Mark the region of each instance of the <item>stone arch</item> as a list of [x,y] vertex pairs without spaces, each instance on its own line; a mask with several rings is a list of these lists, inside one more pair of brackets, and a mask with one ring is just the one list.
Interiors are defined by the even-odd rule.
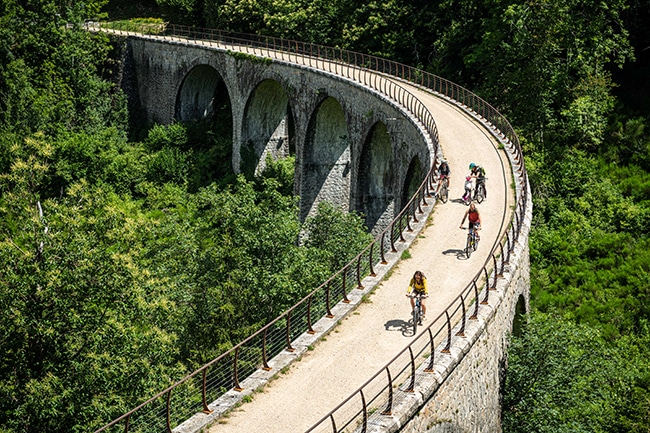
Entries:
[[348,210],[350,178],[350,150],[347,124],[345,114],[339,101],[332,97],[326,97],[313,113],[309,122],[303,154],[302,172],[300,192],[301,200],[301,222],[308,216],[315,213],[319,201],[327,201]]
[[386,125],[381,122],[377,122],[372,127],[363,145],[360,158],[357,180],[357,196],[355,209],[365,215],[365,224],[368,229],[372,230],[393,201],[394,197],[394,162],[391,141]]
[[515,313],[513,318],[512,327],[512,331],[513,335],[517,336],[521,336],[522,331],[522,327],[525,323],[527,311],[526,310],[526,301],[524,295],[520,294],[517,301],[515,308]]
[[218,123],[219,130],[230,135],[232,134],[232,111],[230,98],[224,81],[219,73],[212,67],[208,65],[198,65],[189,71],[183,80],[177,94],[175,112],[175,119],[183,122],[196,121],[209,121]]
[[403,209],[417,190],[422,182],[424,174],[420,160],[418,156],[414,156],[409,165],[403,185],[402,190],[401,204],[399,208]]
[[240,170],[245,173],[258,174],[264,169],[267,154],[276,159],[286,157],[295,152],[292,143],[294,135],[294,121],[292,112],[290,108],[288,95],[283,88],[276,80],[266,79],[259,83],[251,94],[245,108],[242,129],[241,163]]

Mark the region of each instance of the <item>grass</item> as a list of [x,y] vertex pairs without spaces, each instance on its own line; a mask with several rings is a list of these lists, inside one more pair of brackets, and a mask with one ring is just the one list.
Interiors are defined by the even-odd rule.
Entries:
[[101,26],[105,28],[148,34],[159,34],[164,33],[167,23],[160,18],[133,18],[135,19],[113,21],[107,22],[102,22]]

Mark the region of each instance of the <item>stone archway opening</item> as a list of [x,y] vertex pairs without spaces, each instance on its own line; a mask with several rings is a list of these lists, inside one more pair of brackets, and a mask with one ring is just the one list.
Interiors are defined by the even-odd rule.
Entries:
[[215,69],[208,65],[199,65],[191,70],[186,76],[181,85],[177,96],[175,114],[176,120],[183,122],[193,122],[207,121],[219,123],[220,129],[232,133],[232,111],[229,95],[223,79]]
[[233,117],[231,100],[225,83],[218,71],[209,65],[199,65],[190,70],[183,80],[176,95],[175,116],[175,121],[183,123],[186,127],[188,132],[188,146],[192,151],[195,160],[193,165],[196,173],[193,177],[197,186],[205,185],[219,178],[232,172]]
[[[357,179],[357,193],[355,209],[365,216],[365,224],[369,231],[373,231],[382,217],[394,202],[394,163],[391,142],[386,125],[379,121],[371,129],[362,148]],[[388,220],[392,219],[393,215],[388,215]]]
[[520,294],[515,308],[515,313],[513,318],[512,329],[512,334],[518,337],[522,335],[522,330],[524,323],[525,325],[527,311],[526,310],[526,304],[524,296]]
[[261,82],[252,93],[245,110],[242,128],[242,138],[240,171],[247,175],[259,175],[266,166],[266,158],[270,157],[275,160],[295,154],[295,148],[293,144],[294,134],[294,121],[287,94],[280,84],[276,81],[268,79]]
[[410,199],[418,189],[423,180],[423,174],[422,165],[418,156],[414,156],[409,165],[403,185],[400,209],[403,209],[408,203]]
[[309,123],[303,157],[300,194],[301,198],[300,209],[301,222],[305,220],[307,216],[315,213],[319,202],[326,201],[339,206],[347,211],[349,205],[350,161],[350,151],[347,122],[341,104],[334,97],[327,97],[318,107],[313,114]]

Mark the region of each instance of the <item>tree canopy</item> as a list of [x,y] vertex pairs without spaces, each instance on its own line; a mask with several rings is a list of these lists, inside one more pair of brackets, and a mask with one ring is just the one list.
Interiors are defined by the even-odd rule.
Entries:
[[[321,282],[369,240],[359,218],[323,204],[318,215],[301,227],[293,189],[293,159],[272,162],[258,179],[235,175],[229,167],[231,136],[211,124],[131,125],[125,97],[114,83],[116,40],[82,30],[85,20],[152,17],[178,23],[271,35],[380,55],[433,72],[473,90],[504,113],[520,134],[533,191],[535,212],[530,242],[533,319],[521,336],[512,339],[504,403],[504,431],[647,431],[650,393],[647,359],[650,290],[647,223],[650,206],[650,87],[650,10],[647,0],[618,0],[608,3],[579,0],[544,1],[452,0],[321,1],[283,0],[171,0],[56,2],[49,0],[5,1],[0,4],[0,264],[0,432],[89,431],[120,415],[261,326]],[[266,307],[245,313],[244,304],[248,299]],[[340,238],[355,247],[342,250]]]

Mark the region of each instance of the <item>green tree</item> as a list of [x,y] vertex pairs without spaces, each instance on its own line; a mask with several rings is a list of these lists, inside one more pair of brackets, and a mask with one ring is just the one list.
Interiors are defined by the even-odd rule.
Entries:
[[372,236],[365,231],[363,220],[360,215],[353,213],[345,213],[335,206],[327,202],[321,202],[318,206],[317,214],[307,219],[304,224],[305,232],[305,247],[319,247],[325,254],[323,260],[329,263],[331,273],[338,270],[344,266],[372,241]]
[[73,130],[95,131],[99,128],[109,125],[123,126],[125,121],[123,109],[117,109],[122,102],[118,93],[110,94],[111,84],[101,79],[97,73],[104,62],[109,49],[106,36],[84,31],[81,27],[84,19],[97,17],[106,0],[61,4],[45,0],[22,2],[10,0],[5,2],[0,10],[0,82],[0,120],[5,128],[27,133],[40,130],[50,132]]
[[0,306],[6,314],[0,315],[0,415],[0,428],[23,432],[52,431],[86,431],[90,427],[99,427],[107,417],[115,416],[139,402],[143,395],[150,395],[168,384],[181,371],[176,364],[177,350],[174,337],[149,321],[151,305],[147,293],[143,292],[147,276],[134,260],[138,220],[134,208],[106,189],[96,188],[81,180],[70,185],[64,199],[41,198],[39,189],[48,173],[53,147],[42,135],[27,139],[11,165],[11,170],[0,175],[0,213],[3,223],[0,227]]
[[646,415],[650,407],[650,370],[646,361],[649,354],[647,329],[644,337],[629,337],[618,340],[613,344],[604,340],[596,329],[583,326],[551,316],[534,314],[526,326],[521,337],[513,337],[508,352],[508,366],[503,404],[503,429],[505,433],[524,432],[598,432],[647,431],[650,425]]

